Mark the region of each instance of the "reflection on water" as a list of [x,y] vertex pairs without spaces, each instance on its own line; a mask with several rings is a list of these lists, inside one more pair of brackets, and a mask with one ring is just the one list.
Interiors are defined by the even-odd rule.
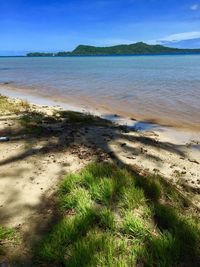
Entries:
[[200,125],[200,107],[199,103],[200,95],[200,55],[179,55],[175,56],[139,56],[109,57],[77,57],[55,58],[0,58],[0,83],[7,83],[12,81],[11,86],[20,88],[24,88],[27,93],[37,94],[54,99],[64,99],[76,102],[77,101],[84,105],[90,105],[97,108],[104,108],[112,113],[125,114],[135,114],[139,117],[160,119],[161,118],[165,121],[169,121],[196,126]]

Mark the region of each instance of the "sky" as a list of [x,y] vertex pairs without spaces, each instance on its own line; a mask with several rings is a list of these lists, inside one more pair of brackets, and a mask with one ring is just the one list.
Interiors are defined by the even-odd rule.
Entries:
[[70,51],[80,44],[84,44],[100,46],[107,46],[119,44],[128,44],[140,41],[146,42],[150,44],[162,44],[175,47],[200,48],[200,0],[0,0],[0,55],[11,54],[19,54],[31,51]]

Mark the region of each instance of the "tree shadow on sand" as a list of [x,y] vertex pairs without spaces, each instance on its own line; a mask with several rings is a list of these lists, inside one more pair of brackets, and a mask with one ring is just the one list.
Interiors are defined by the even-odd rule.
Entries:
[[[143,146],[147,145],[153,148],[157,148],[162,151],[166,151],[184,157],[186,156],[183,151],[182,146],[176,145],[166,142],[156,141],[154,138],[141,136],[131,136],[126,133],[132,131],[126,127],[118,127],[106,120],[86,114],[68,111],[57,111],[51,116],[35,111],[27,111],[18,118],[18,127],[13,130],[8,128],[1,130],[1,135],[10,137],[10,144],[22,141],[26,144],[22,152],[11,157],[8,157],[0,161],[0,166],[6,166],[6,165],[24,160],[34,155],[46,155],[50,153],[56,154],[62,152],[69,151],[78,155],[79,159],[83,159],[95,155],[97,162],[107,161],[109,159],[121,167],[125,164],[112,149],[109,142],[123,139],[127,144],[121,144],[125,150],[134,155],[140,154],[141,150],[129,146],[127,142],[138,143]],[[38,227],[44,224],[39,221],[28,229],[28,232],[32,232],[32,235],[42,232],[44,233],[44,228],[48,229],[50,224],[51,225],[61,218],[56,212],[49,215],[44,227]],[[138,173],[134,173],[136,181],[136,185],[143,190],[148,199],[150,196],[152,188],[148,186],[148,182],[141,177]],[[49,200],[42,198],[41,205],[29,208],[37,211],[47,209]],[[95,215],[90,218],[85,218],[89,221],[87,226],[84,230],[86,234],[96,219]],[[161,204],[157,203],[157,198],[153,202],[156,216],[162,209]],[[91,248],[98,247],[99,242],[103,240],[101,236],[95,240],[91,240]],[[154,156],[147,153],[143,156],[154,160],[160,161],[159,157]],[[158,215],[155,219],[160,227],[164,229]],[[83,221],[80,221],[78,227],[82,232]],[[180,226],[178,217],[174,219],[175,224]],[[13,192],[12,201],[17,197],[17,192]],[[151,239],[152,244],[149,241],[147,246],[156,246]],[[117,205],[119,200],[116,200],[116,204],[114,200],[112,205]],[[180,227],[180,232],[184,234],[187,227],[182,231]],[[4,216],[3,212],[2,210],[0,215]],[[171,230],[172,225],[167,228]],[[25,243],[28,243],[26,236]],[[69,242],[76,242],[74,239]],[[153,253],[151,257],[156,257]],[[78,231],[77,239],[80,233]],[[189,234],[188,238],[192,238]],[[180,235],[178,240],[180,241]]]
[[[19,161],[36,154],[45,154],[51,152],[51,151],[55,153],[62,151],[66,148],[68,148],[72,145],[86,145],[90,148],[97,146],[94,144],[98,142],[99,148],[103,148],[106,152],[110,152],[112,157],[119,160],[117,155],[111,151],[108,141],[112,140],[113,141],[123,138],[124,141],[131,141],[129,142],[145,145],[185,157],[182,145],[176,145],[169,142],[164,142],[158,141],[154,138],[142,136],[132,136],[126,135],[127,131],[130,132],[135,130],[124,126],[118,127],[106,120],[89,115],[76,112],[66,111],[59,111],[53,116],[48,116],[42,113],[37,112],[27,112],[20,117],[19,121],[21,126],[19,130],[15,130],[14,134],[10,128],[8,128],[1,131],[1,135],[7,136],[10,138],[10,142],[14,142],[22,140],[29,144],[33,145],[26,149],[20,154],[0,161],[0,166]],[[133,148],[126,145],[125,149],[135,154],[141,153]],[[39,148],[33,146],[42,141],[47,141]],[[155,160],[160,160],[157,156]]]

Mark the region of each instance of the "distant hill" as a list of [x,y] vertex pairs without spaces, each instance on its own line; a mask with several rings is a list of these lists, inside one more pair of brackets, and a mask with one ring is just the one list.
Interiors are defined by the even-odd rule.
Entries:
[[40,52],[33,52],[26,54],[26,56],[31,57],[39,57],[50,56],[54,56],[54,53],[50,53]]
[[184,49],[167,47],[162,45],[149,45],[145,43],[141,42],[136,43],[128,45],[119,45],[107,47],[100,47],[84,45],[80,45],[75,48],[72,52],[68,52],[48,53],[28,53],[27,56],[60,56],[79,55],[126,55],[131,54],[129,55],[140,54],[161,54],[182,53],[200,53],[200,49]]

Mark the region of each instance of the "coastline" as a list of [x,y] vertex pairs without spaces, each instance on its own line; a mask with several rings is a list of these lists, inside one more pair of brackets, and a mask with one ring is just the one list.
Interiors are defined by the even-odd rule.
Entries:
[[110,121],[119,125],[128,127],[131,129],[135,129],[138,131],[144,132],[153,131],[155,134],[160,135],[167,141],[182,144],[190,143],[193,139],[200,143],[200,124],[195,127],[183,125],[179,123],[175,124],[166,121],[151,119],[139,116],[139,114],[135,114],[133,116],[127,112],[123,114],[119,112],[117,113],[111,109],[109,110],[105,108],[101,107],[95,108],[95,102],[91,107],[91,102],[88,101],[87,105],[82,103],[78,100],[77,102],[72,101],[72,97],[67,100],[62,98],[57,98],[47,97],[41,96],[37,94],[31,93],[33,94],[28,93],[23,89],[15,88],[3,85],[0,84],[0,94],[4,95],[8,97],[22,99],[27,101],[33,104],[44,106],[57,107],[67,110],[78,112],[82,112],[86,114],[91,114]]

